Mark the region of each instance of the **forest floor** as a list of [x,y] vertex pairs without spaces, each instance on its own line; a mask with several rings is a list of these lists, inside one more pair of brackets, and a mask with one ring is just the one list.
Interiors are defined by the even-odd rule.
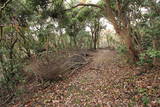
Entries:
[[11,102],[9,106],[16,107],[142,107],[146,106],[153,107],[160,107],[160,73],[158,69],[145,70],[145,68],[141,69],[140,67],[131,66],[123,62],[123,59],[118,56],[116,52],[111,50],[100,49],[95,52],[92,52],[92,59],[91,63],[90,63],[78,70],[72,75],[68,78],[61,81],[49,83],[50,84],[42,87],[44,88],[40,88],[33,93],[33,92],[20,98],[18,102],[14,103]]

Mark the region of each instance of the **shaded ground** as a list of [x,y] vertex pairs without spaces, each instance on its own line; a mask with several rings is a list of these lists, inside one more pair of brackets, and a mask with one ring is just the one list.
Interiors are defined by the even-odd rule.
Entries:
[[72,107],[127,107],[142,107],[146,106],[155,107],[159,107],[160,101],[160,74],[159,70],[152,70],[148,71],[144,69],[143,70],[137,67],[130,66],[124,63],[117,55],[115,51],[105,50],[99,50],[93,54],[93,61],[81,69],[77,70],[76,73],[67,79],[54,83],[52,83],[45,88],[35,91],[35,93],[27,97],[28,96],[23,97],[18,103],[14,104],[10,104],[10,106],[15,107]]

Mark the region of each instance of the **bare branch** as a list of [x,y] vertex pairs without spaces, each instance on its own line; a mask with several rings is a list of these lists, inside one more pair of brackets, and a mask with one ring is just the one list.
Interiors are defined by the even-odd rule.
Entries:
[[13,0],[7,0],[4,4],[0,9],[0,13],[9,3]]
[[82,6],[82,7],[87,6],[95,7],[100,9],[103,10],[104,10],[104,8],[95,4],[84,4],[80,3],[82,4],[77,4],[77,5],[72,7],[68,9],[63,10],[66,11],[74,9],[74,8]]

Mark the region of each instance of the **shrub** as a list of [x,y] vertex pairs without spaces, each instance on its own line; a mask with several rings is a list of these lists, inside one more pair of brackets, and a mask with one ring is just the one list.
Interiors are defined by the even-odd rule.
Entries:
[[148,49],[142,53],[140,55],[140,61],[138,63],[139,65],[152,64],[153,60],[154,57],[159,58],[160,58],[160,51],[155,50],[151,48]]
[[116,49],[119,54],[126,54],[127,53],[127,49],[126,46],[122,45],[119,45],[119,47],[118,45]]
[[[0,80],[1,90],[3,90],[7,91],[8,95],[10,93],[12,93],[16,91],[15,89],[15,86],[19,83],[23,82],[24,81],[22,76],[22,72],[20,72],[23,66],[23,65],[20,61],[14,60],[8,60],[4,62],[0,62],[1,71],[3,75],[2,79],[1,77]],[[11,65],[11,62],[15,62],[13,63]],[[0,94],[4,94],[2,93],[0,93]]]

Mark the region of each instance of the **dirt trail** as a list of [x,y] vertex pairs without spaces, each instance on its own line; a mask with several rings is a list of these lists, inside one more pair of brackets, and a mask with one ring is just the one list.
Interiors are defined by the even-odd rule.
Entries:
[[[118,83],[118,79],[122,76],[119,75],[123,74],[117,64],[119,64],[120,63],[116,63],[119,61],[114,51],[106,50],[99,50],[98,52],[92,53],[93,55],[93,61],[80,70],[79,70],[77,75],[75,75],[68,80],[57,83],[52,87],[47,88],[43,90],[41,90],[32,97],[33,98],[26,102],[22,102],[25,103],[23,104],[29,107],[30,106],[57,106],[61,107],[66,106],[70,107],[73,106],[106,106],[111,106],[114,101],[114,104],[116,99],[114,95],[119,90],[112,90],[113,93],[110,93],[110,89],[112,84]],[[21,105],[22,101],[21,103],[16,106]]]
[[[74,75],[68,79],[61,81],[50,86],[45,89],[41,90],[40,90],[32,96],[33,97],[28,100],[23,101],[25,102],[20,102],[13,106],[15,107],[19,106],[32,107],[30,106],[37,107],[128,107],[128,105],[126,105],[131,103],[130,100],[134,93],[134,90],[130,89],[131,86],[134,85],[134,82],[130,82],[134,79],[132,78],[127,78],[131,75],[132,71],[131,67],[127,65],[124,65],[117,55],[115,51],[107,50],[98,50],[97,52],[93,53],[93,60],[92,62],[76,72],[78,73]],[[125,80],[130,81],[129,83],[124,81]]]

